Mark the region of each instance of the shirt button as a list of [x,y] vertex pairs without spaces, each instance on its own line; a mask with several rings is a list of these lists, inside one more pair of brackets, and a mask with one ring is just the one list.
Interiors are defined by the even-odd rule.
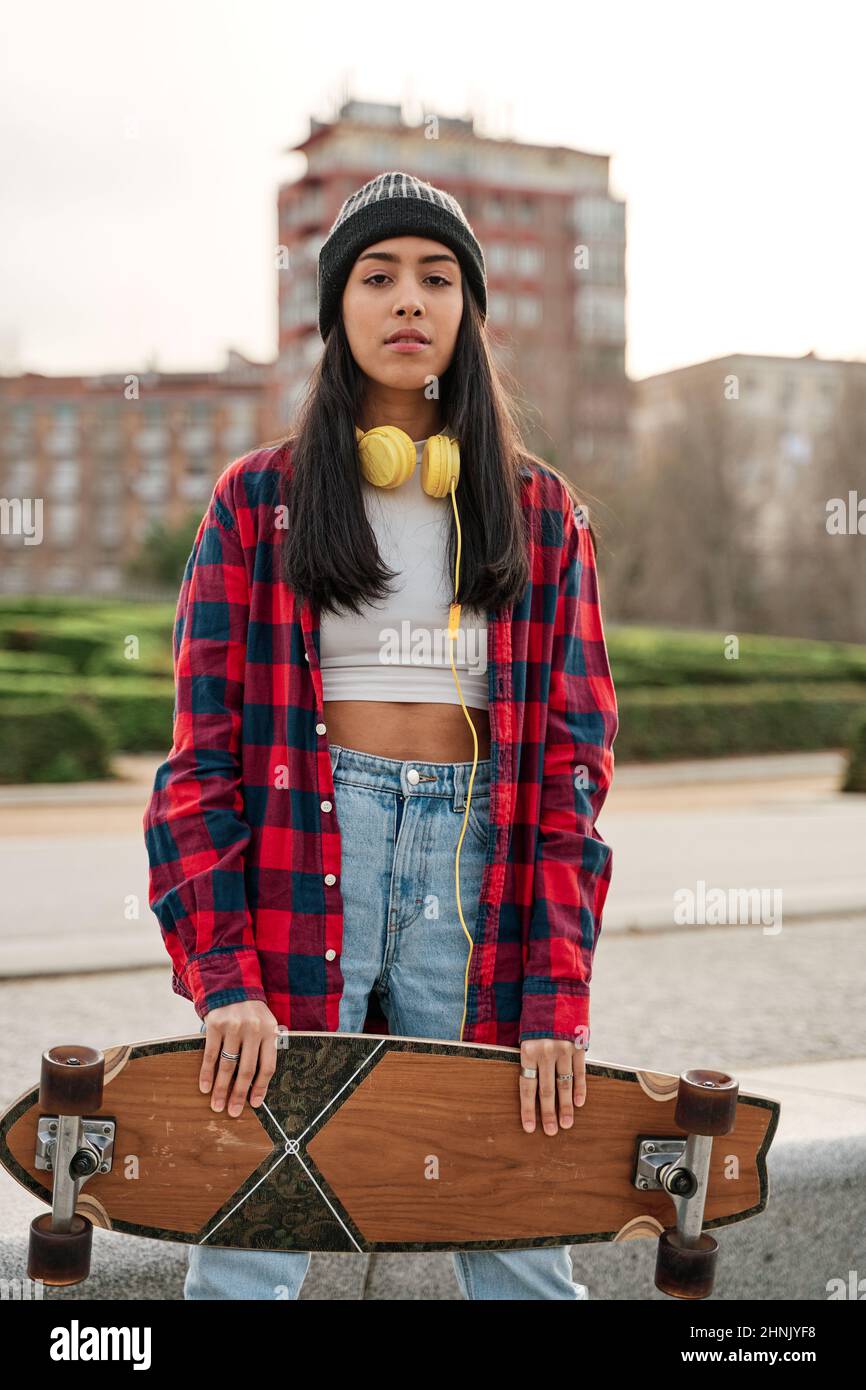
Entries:
[[336,881],[336,877],[333,873],[326,874],[324,880],[327,885],[333,885]]
[[325,800],[321,802],[321,810],[325,812],[330,812],[332,809],[332,804],[329,800]]
[[317,723],[316,728],[317,734],[321,735],[326,732],[326,725],[323,723]]
[[309,662],[310,658],[309,659],[309,654],[305,652],[304,655],[304,659]]
[[325,953],[326,960],[330,961],[335,959],[337,952],[333,949],[328,949]]
[[411,768],[407,773],[407,779],[409,783],[414,785],[420,782],[420,775],[417,769]]

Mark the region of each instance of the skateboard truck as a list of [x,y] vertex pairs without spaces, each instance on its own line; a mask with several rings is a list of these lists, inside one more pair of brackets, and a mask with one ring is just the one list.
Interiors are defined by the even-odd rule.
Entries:
[[53,1172],[52,1207],[31,1221],[27,1276],[49,1285],[69,1285],[85,1279],[89,1274],[93,1224],[75,1211],[81,1186],[95,1173],[111,1171],[116,1122],[105,1118],[83,1118],[102,1107],[104,1075],[104,1053],[90,1047],[69,1045],[50,1048],[43,1053],[38,1106],[44,1112],[37,1123],[36,1168]]
[[731,1132],[735,1125],[739,1083],[727,1073],[698,1069],[680,1074],[674,1122],[688,1136],[640,1136],[638,1143],[633,1184],[640,1190],[663,1189],[672,1199],[676,1214],[676,1226],[664,1229],[659,1237],[655,1279],[656,1287],[673,1297],[702,1299],[712,1292],[719,1243],[702,1229],[708,1186],[713,1136]]

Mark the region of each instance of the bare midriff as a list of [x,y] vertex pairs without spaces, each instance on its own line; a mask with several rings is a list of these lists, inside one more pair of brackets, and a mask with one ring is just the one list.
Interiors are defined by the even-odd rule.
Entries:
[[[431,762],[473,762],[474,744],[471,729],[461,704],[406,702],[348,701],[324,701],[324,711],[328,742],[391,759]],[[490,736],[488,710],[468,707],[477,736],[479,762],[490,757]]]

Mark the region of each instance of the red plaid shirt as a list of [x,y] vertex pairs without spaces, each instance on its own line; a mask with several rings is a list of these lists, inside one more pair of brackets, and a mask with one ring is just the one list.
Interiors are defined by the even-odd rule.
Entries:
[[[292,1031],[337,1031],[342,987],[341,838],[335,812],[322,812],[322,800],[336,801],[324,716],[317,608],[280,580],[279,472],[291,469],[290,447],[278,444],[243,455],[223,471],[198,530],[181,585],[173,634],[175,697],[172,749],[158,769],[143,821],[149,860],[149,898],[172,962],[172,989],[192,1001],[201,1017],[214,1008],[245,1000],[264,1000],[278,1021]],[[589,1042],[589,980],[611,873],[612,852],[594,827],[612,779],[618,714],[605,645],[591,535],[560,479],[541,465],[522,465],[522,505],[529,511],[531,578],[519,602],[486,614],[491,768],[490,835],[471,960],[464,1041],[516,1046],[526,1038],[548,1037]],[[371,1006],[364,1031],[387,1032],[387,1022]]]

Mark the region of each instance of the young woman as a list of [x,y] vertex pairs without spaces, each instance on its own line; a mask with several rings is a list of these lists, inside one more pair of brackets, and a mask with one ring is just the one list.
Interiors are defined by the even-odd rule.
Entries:
[[[173,748],[159,769],[144,821],[151,869],[150,898],[173,963],[172,988],[193,1002],[206,1038],[200,1082],[216,1111],[268,1104],[280,1030],[370,1032],[520,1046],[517,1102],[525,1130],[569,1128],[585,1098],[591,968],[611,873],[611,852],[594,826],[610,784],[618,719],[599,606],[593,535],[568,479],[526,451],[486,340],[486,279],[482,251],[456,199],[406,173],[377,176],[345,201],[319,254],[319,327],[326,345],[292,434],[233,462],[218,480],[183,577],[174,634],[176,692]],[[218,1212],[190,1250],[187,1298],[297,1298],[311,1255],[218,1247],[240,1217],[233,1205]],[[516,1239],[497,1251],[459,1251],[453,1264],[465,1298],[586,1298],[573,1279],[569,1246],[522,1248]],[[296,1177],[285,1165],[253,1185],[258,1197]]]

